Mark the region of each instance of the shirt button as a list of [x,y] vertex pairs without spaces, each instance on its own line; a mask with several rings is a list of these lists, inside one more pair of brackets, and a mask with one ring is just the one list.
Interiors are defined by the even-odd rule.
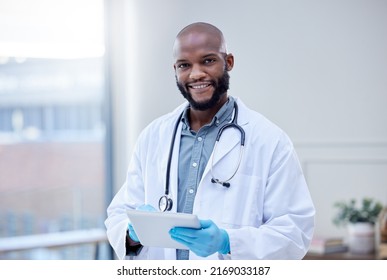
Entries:
[[192,194],[194,193],[194,189],[190,188],[192,189],[189,189],[189,193]]
[[192,165],[193,167],[197,167],[197,163],[195,161]]
[[199,137],[196,139],[200,142],[204,139],[201,137]]

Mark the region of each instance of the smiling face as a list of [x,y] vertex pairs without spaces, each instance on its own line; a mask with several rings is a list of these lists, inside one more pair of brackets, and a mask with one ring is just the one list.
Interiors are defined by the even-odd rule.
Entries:
[[228,71],[232,69],[233,65],[233,58],[232,54],[226,54],[226,48],[222,34],[217,28],[211,25],[202,23],[196,23],[187,27],[180,32],[176,39],[174,47],[174,66],[177,85],[182,94],[189,102],[193,109],[202,111],[214,108],[226,102],[227,98],[227,92],[229,85],[229,78]]

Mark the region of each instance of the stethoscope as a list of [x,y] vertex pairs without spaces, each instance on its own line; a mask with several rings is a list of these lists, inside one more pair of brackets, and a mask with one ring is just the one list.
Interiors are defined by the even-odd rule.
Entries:
[[[234,177],[238,170],[240,165],[244,150],[245,136],[245,132],[242,127],[237,124],[238,110],[238,106],[236,102],[234,104],[234,114],[232,122],[228,123],[221,127],[217,134],[212,157],[211,168],[211,174],[212,178],[210,182],[219,184],[226,188],[230,188],[230,180]],[[239,158],[233,173],[228,179],[224,180],[216,179],[213,173],[213,168],[216,149],[222,134],[227,128],[234,128],[239,130],[241,136],[240,143],[240,149]],[[171,210],[173,205],[173,200],[169,196],[170,172],[174,143],[176,135],[181,119],[183,113],[181,113],[175,125],[170,146],[169,155],[167,164],[166,179],[165,193],[159,200],[159,209],[163,212]]]

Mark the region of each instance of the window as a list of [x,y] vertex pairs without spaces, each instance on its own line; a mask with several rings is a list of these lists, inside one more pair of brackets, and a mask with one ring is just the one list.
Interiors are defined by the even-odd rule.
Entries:
[[[104,119],[105,106],[103,5],[103,1],[87,0],[48,1],[8,0],[0,3],[0,66],[0,242],[15,237],[28,237],[24,248],[0,251],[0,259],[90,259],[96,256],[96,246],[92,242],[79,245],[71,245],[71,240],[86,230],[104,229],[105,209],[105,191],[106,169],[104,165],[105,153],[105,126]],[[32,246],[40,241],[62,242],[67,236],[71,246],[64,246],[54,249],[49,246]],[[99,250],[97,257],[103,258],[104,250]]]

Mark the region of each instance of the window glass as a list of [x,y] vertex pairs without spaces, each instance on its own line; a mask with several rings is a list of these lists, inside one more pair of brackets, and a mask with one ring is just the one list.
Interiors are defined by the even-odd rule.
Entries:
[[[104,164],[105,148],[104,98],[105,94],[103,37],[103,1],[85,0],[48,1],[8,0],[0,3],[0,45],[0,259],[82,259],[103,258],[103,246],[96,246],[95,240],[102,240],[100,244],[104,244],[102,235],[105,212],[104,198],[106,173]],[[6,242],[10,243],[19,240],[12,250],[6,248]],[[61,246],[67,241],[69,246]]]

